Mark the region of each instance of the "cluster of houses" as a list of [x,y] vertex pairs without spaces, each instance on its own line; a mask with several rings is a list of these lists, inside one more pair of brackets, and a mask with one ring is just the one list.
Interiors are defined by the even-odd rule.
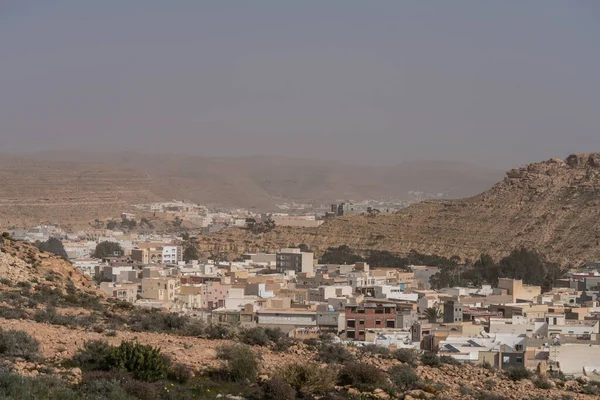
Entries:
[[391,348],[417,348],[453,357],[460,361],[479,364],[488,363],[499,368],[519,366],[535,368],[539,365],[573,375],[585,375],[600,379],[600,309],[598,302],[600,277],[597,265],[591,264],[582,271],[568,273],[551,291],[543,293],[541,287],[526,285],[520,280],[500,279],[497,286],[459,287],[431,290],[428,279],[439,271],[436,266],[411,266],[410,271],[388,268],[374,269],[364,262],[348,265],[316,264],[313,254],[296,248],[282,249],[274,254],[246,254],[243,261],[233,262],[194,261],[165,263],[165,253],[159,263],[158,248],[177,254],[182,249],[164,246],[133,249],[130,256],[108,258],[96,266],[94,273],[104,278],[99,287],[109,296],[139,305],[190,315],[215,323],[232,323],[247,327],[277,327],[291,336],[303,339],[315,338],[324,333],[334,333],[344,342],[352,342],[356,345],[375,344]]

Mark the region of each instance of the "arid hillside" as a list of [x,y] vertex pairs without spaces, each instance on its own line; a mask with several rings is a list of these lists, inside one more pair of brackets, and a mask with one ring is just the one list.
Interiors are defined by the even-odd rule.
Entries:
[[105,165],[81,164],[63,161],[40,161],[31,158],[0,156],[0,227],[6,228],[13,226],[19,227],[45,223],[65,225],[83,223],[117,215],[131,205],[162,199],[156,194],[163,190],[146,174],[135,171],[111,168]]
[[154,180],[161,183],[161,190],[156,194],[170,198],[184,198],[203,203],[242,207],[261,210],[273,209],[275,204],[288,201],[329,203],[341,198],[357,200],[393,198],[403,200],[410,199],[409,191],[417,191],[435,195],[442,193],[444,198],[457,198],[476,194],[488,188],[502,176],[500,171],[478,167],[464,162],[430,161],[405,162],[394,166],[378,167],[331,161],[286,157],[205,157],[165,154],[147,155],[128,152],[107,154],[70,152],[39,153],[36,158],[42,160],[67,160],[81,164],[100,163],[114,167],[133,170],[148,174]]
[[279,228],[271,232],[255,235],[243,229],[231,229],[218,234],[201,238],[201,249],[212,249],[216,247],[236,253],[251,251],[273,251],[282,247],[304,243],[319,254],[329,247],[345,244],[357,250],[387,250],[404,254],[414,249],[422,253],[473,258],[484,252],[498,258],[521,246],[539,251],[551,260],[565,264],[600,259],[600,154],[570,155],[566,160],[554,159],[508,171],[505,178],[490,189],[476,196],[459,200],[424,201],[392,215],[361,216],[334,218],[315,229]]

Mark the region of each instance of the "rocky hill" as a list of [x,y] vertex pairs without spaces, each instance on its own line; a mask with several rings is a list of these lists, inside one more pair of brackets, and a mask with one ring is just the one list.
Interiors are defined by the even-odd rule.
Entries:
[[315,159],[267,156],[245,157],[206,157],[166,154],[149,155],[127,152],[106,154],[73,152],[47,152],[35,155],[38,160],[66,160],[83,165],[91,163],[102,163],[108,166],[137,171],[147,174],[154,180],[161,183],[162,190],[154,193],[169,198],[184,198],[203,203],[242,207],[263,210],[273,209],[277,203],[292,201],[329,203],[339,199],[352,199],[357,200],[393,198],[403,200],[410,200],[409,191],[418,191],[436,195],[441,192],[444,198],[455,198],[473,195],[487,188],[502,176],[500,171],[479,167],[463,162],[439,161],[413,161],[391,166],[370,166]]
[[15,241],[4,234],[0,239],[0,277],[5,284],[12,285],[22,282],[46,284],[60,290],[64,290],[71,285],[76,290],[88,292],[94,295],[102,296],[95,285],[89,277],[80,273],[68,262],[53,254],[39,251],[36,247],[26,242]]
[[126,210],[130,205],[162,199],[157,193],[161,191],[159,185],[145,174],[129,170],[117,169],[105,165],[89,164],[84,165],[63,161],[43,161],[31,158],[22,157],[0,156],[0,227],[6,229],[11,226],[22,227],[45,223],[61,225],[87,223],[97,218],[101,219],[115,216]]
[[551,260],[565,264],[600,259],[600,154],[576,154],[564,159],[553,159],[508,171],[505,178],[490,189],[476,196],[459,200],[425,201],[391,215],[341,217],[328,220],[318,228],[278,228],[272,232],[256,235],[242,229],[231,229],[218,234],[201,238],[200,245],[203,249],[220,249],[237,253],[249,251],[273,251],[282,247],[304,243],[318,253],[330,247],[345,244],[357,250],[387,250],[404,254],[413,249],[422,253],[449,256],[458,255],[464,258],[474,258],[485,252],[497,258],[507,255],[511,250],[523,246],[540,252]]

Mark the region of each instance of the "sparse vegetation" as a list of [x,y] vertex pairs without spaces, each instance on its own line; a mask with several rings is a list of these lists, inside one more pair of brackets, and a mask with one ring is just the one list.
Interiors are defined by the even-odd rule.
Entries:
[[29,361],[38,361],[42,358],[39,352],[39,342],[27,333],[19,330],[11,330],[5,331],[0,327],[0,355],[7,357],[19,357]]
[[407,391],[412,389],[417,388],[419,382],[419,378],[415,370],[412,366],[408,365],[396,365],[391,368],[388,372],[390,379],[396,388],[400,391]]
[[332,368],[321,368],[318,364],[312,363],[293,363],[283,367],[278,374],[278,378],[282,380],[293,388],[299,397],[315,394],[323,394],[327,393],[333,389],[338,376]]
[[325,363],[332,364],[334,363],[339,364],[343,364],[354,360],[354,356],[344,345],[340,344],[323,344],[320,349],[318,356],[320,361]]
[[511,367],[513,368],[509,368],[505,371],[507,376],[510,380],[517,381],[530,378],[532,374],[527,368],[523,367]]
[[386,375],[379,369],[371,365],[360,362],[352,362],[345,365],[340,371],[338,377],[338,383],[342,386],[349,385],[362,391],[370,391],[385,386],[386,382]]
[[217,349],[217,354],[218,358],[225,361],[226,363],[222,370],[222,376],[236,382],[254,381],[256,379],[258,372],[258,361],[249,346],[241,344],[223,345]]

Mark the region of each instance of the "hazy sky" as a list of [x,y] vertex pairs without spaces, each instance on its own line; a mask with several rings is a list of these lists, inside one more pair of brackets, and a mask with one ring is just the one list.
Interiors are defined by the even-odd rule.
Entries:
[[51,149],[130,150],[208,155],[246,155],[273,154],[328,158],[371,164],[387,164],[414,159],[466,160],[501,168],[576,152],[600,151],[600,1],[530,0],[500,1],[304,0],[300,1],[102,0],[0,0],[0,152],[27,152]]

